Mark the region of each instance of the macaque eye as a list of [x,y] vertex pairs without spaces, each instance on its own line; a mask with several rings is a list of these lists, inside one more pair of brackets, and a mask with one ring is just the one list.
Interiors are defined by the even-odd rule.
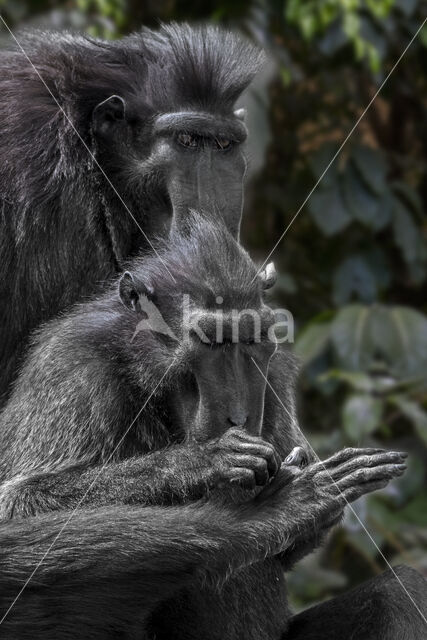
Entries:
[[190,134],[184,133],[180,133],[177,137],[178,142],[183,146],[187,147],[188,148],[194,148],[198,146],[199,145],[199,141],[197,137]]
[[232,145],[233,144],[232,140],[225,138],[215,138],[215,142],[218,149],[225,150],[229,149]]

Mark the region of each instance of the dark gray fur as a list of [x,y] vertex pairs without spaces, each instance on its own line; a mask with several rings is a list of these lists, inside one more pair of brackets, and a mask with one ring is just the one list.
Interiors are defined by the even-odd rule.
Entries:
[[[350,638],[358,623],[367,640],[382,638],[415,640],[423,630],[422,618],[410,602],[406,603],[400,585],[385,575],[352,595],[292,618],[288,608],[283,570],[317,546],[342,513],[344,504],[383,486],[404,471],[403,454],[372,449],[345,449],[323,463],[311,461],[304,469],[281,463],[295,445],[305,445],[295,417],[293,388],[296,370],[292,360],[284,351],[271,357],[267,374],[281,401],[267,388],[264,398],[264,419],[257,434],[255,422],[232,427],[216,409],[203,426],[179,416],[177,397],[192,393],[188,375],[198,371],[202,353],[224,351],[233,362],[233,353],[250,351],[258,362],[264,362],[266,344],[204,345],[191,341],[187,351],[169,337],[143,332],[131,341],[140,312],[119,295],[117,282],[104,296],[79,306],[59,320],[51,321],[35,335],[35,341],[0,420],[2,485],[0,498],[4,521],[0,528],[0,606],[5,610],[61,528],[65,528],[0,629],[5,639],[129,638],[253,640]],[[175,331],[180,331],[176,302],[185,291],[210,315],[217,294],[224,296],[224,308],[261,308],[268,323],[261,283],[247,254],[222,226],[192,215],[185,233],[174,233],[172,247],[159,246],[160,257],[148,256],[129,265],[137,291],[149,292]],[[398,573],[423,612],[426,608],[424,581],[417,573],[402,567]],[[110,461],[112,451],[172,361],[173,367]],[[228,398],[222,375],[210,380],[212,396]],[[255,410],[255,398],[243,397],[246,409]],[[231,481],[242,486],[240,493],[227,491]],[[349,598],[353,606],[352,615],[347,612]],[[79,507],[69,522],[70,509]],[[242,407],[242,398],[236,394],[235,401]]]
[[[237,379],[224,388],[228,357],[235,369],[231,348],[216,349],[195,340],[192,347],[159,334],[144,331],[133,337],[139,321],[145,317],[143,312],[126,307],[120,298],[117,280],[102,296],[78,305],[70,313],[48,323],[34,334],[32,347],[14,387],[11,397],[0,416],[0,480],[6,481],[2,502],[4,515],[19,514],[30,515],[32,507],[10,503],[6,496],[18,494],[13,478],[24,488],[18,477],[40,472],[48,472],[83,463],[90,469],[106,461],[122,436],[171,364],[172,368],[114,455],[114,462],[124,459],[110,483],[110,490],[117,493],[117,478],[129,467],[129,476],[137,483],[143,471],[138,466],[147,467],[145,489],[155,493],[154,498],[139,496],[138,501],[158,503],[171,500],[171,485],[176,482],[177,499],[187,497],[178,469],[185,469],[189,479],[194,465],[197,483],[202,477],[201,459],[209,470],[213,453],[197,459],[196,451],[191,449],[225,434],[232,425],[220,408],[212,410],[202,430],[198,419],[184,423],[178,411],[190,375],[197,374],[198,365],[225,353],[220,379],[216,368],[205,370],[212,393],[223,404],[231,386],[230,405],[246,403],[247,414],[255,412],[253,397],[237,398],[242,380]],[[172,249],[166,242],[157,243],[157,253],[136,259],[129,266],[137,291],[152,290],[155,304],[176,335],[180,337],[182,293],[189,292],[193,305],[210,317],[217,296],[222,295],[224,316],[231,310],[257,309],[264,312],[268,327],[272,321],[264,301],[261,281],[254,279],[257,270],[248,255],[222,226],[192,214],[185,233],[174,232]],[[286,412],[268,389],[262,430],[283,458],[295,445],[304,444],[296,421],[293,394],[296,366],[290,354],[278,351],[270,361],[269,375],[276,379],[274,386],[280,389]],[[242,347],[255,357],[265,372],[275,345],[266,342]],[[264,389],[263,378],[250,361],[244,372],[245,378],[254,377],[254,386]],[[251,436],[258,436],[262,426],[254,423]],[[68,491],[79,492],[77,486],[70,480]],[[180,454],[175,465],[170,463],[177,450]],[[183,446],[163,450],[178,441]],[[263,394],[256,398],[259,405],[265,401]],[[107,477],[114,465],[106,470]]]
[[[0,287],[0,402],[5,399],[32,329],[96,290],[100,283],[115,274],[123,261],[148,245],[147,236],[166,234],[172,223],[181,226],[190,206],[203,208],[210,202],[212,214],[220,218],[238,236],[242,202],[242,183],[246,165],[241,147],[247,130],[233,112],[234,102],[253,77],[263,57],[253,45],[230,33],[214,27],[193,28],[176,24],[162,27],[157,33],[147,29],[116,42],[63,33],[40,32],[19,34],[19,41],[49,90],[20,49],[0,52],[0,261],[3,269]],[[119,198],[89,154],[88,147],[119,194]],[[196,145],[186,149],[179,141],[184,133]],[[225,140],[231,140],[230,148],[222,149]],[[223,211],[227,200],[228,216]]]

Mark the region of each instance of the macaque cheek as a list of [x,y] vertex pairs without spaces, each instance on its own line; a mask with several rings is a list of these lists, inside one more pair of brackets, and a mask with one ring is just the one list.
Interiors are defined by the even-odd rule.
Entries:
[[169,413],[173,414],[173,419],[174,429],[178,430],[182,437],[186,438],[191,437],[194,432],[199,410],[200,400],[196,381],[193,376],[188,375],[178,388],[171,392],[168,404],[170,408]]

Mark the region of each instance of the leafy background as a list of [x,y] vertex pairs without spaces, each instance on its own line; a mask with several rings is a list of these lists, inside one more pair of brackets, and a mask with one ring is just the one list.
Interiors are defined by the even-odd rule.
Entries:
[[[390,563],[406,562],[427,574],[427,316],[427,28],[423,29],[275,251],[274,258],[281,274],[274,298],[293,312],[297,329],[294,349],[303,361],[299,412],[312,445],[322,457],[346,445],[377,445],[411,451],[409,473],[382,493],[361,500],[354,506],[371,534],[371,540],[355,517],[349,513],[326,547],[300,563],[290,578],[291,598],[298,608],[333,595],[383,570],[385,564],[372,539]],[[426,0],[149,0],[1,0],[1,12],[11,27],[38,26],[78,29],[106,38],[116,38],[144,24],[156,26],[160,20],[207,20],[241,30],[267,49],[271,59],[247,98],[249,113],[251,169],[248,185],[243,240],[257,258],[263,260],[275,244],[427,14]]]

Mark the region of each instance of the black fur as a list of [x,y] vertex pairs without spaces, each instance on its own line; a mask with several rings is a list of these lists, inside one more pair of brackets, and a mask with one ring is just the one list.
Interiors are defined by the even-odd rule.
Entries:
[[[282,563],[287,567],[319,544],[348,501],[381,487],[403,470],[401,453],[376,450],[344,450],[323,463],[311,462],[304,470],[281,463],[294,445],[304,444],[295,416],[293,393],[295,368],[287,353],[273,355],[267,374],[278,397],[268,388],[263,396],[228,397],[227,361],[235,368],[240,353],[250,352],[261,367],[270,348],[267,344],[205,345],[192,337],[186,346],[167,336],[144,331],[135,335],[135,326],[142,315],[129,292],[129,285],[153,299],[176,334],[181,329],[177,313],[179,296],[189,292],[196,308],[210,318],[217,294],[224,296],[224,316],[230,307],[259,309],[266,324],[272,323],[254,267],[246,253],[221,226],[193,215],[184,233],[174,233],[172,248],[159,246],[159,254],[131,263],[121,300],[117,283],[102,297],[78,306],[63,318],[50,322],[36,334],[33,346],[0,419],[2,484],[0,502],[5,521],[0,527],[0,603],[5,611],[24,582],[63,527],[56,543],[0,628],[4,638],[110,638],[260,640],[297,638],[306,618],[290,618]],[[256,401],[265,404],[260,433],[251,432],[257,422],[231,428],[217,406],[204,424],[180,414],[184,397],[194,393],[188,377],[193,372],[197,382],[201,367],[218,353],[225,354],[220,376],[208,378],[212,397],[231,408],[234,403],[256,412]],[[403,623],[385,604],[391,585],[378,582],[364,589],[357,606],[367,607],[372,593],[385,607],[382,618],[372,620],[372,638],[398,638]],[[421,623],[409,604],[405,610],[407,638],[415,638]],[[410,573],[404,578],[422,608],[422,578]],[[316,618],[317,638],[331,638],[327,607],[320,620]],[[137,413],[172,361],[173,365],[144,412]],[[244,390],[252,374],[249,366],[237,385]],[[244,489],[228,494],[229,484],[237,481]]]
[[[199,477],[202,470],[190,443],[205,443],[208,438],[198,430],[198,422],[184,424],[175,410],[188,382],[188,377],[196,368],[194,360],[206,361],[220,351],[195,342],[193,347],[160,334],[144,331],[134,335],[139,322],[145,313],[127,308],[120,299],[118,283],[114,282],[105,294],[91,301],[77,305],[70,313],[48,323],[34,334],[32,347],[14,387],[11,397],[0,416],[0,480],[6,481],[2,501],[4,513],[20,513],[17,504],[9,506],[9,496],[16,493],[15,480],[35,472],[47,472],[75,464],[96,465],[104,462],[114,453],[114,461],[127,459],[166,447],[178,441],[184,442],[176,465],[171,466],[172,449],[145,460],[150,492],[156,484],[156,475],[165,488],[164,500],[171,500],[171,483],[180,481],[177,468],[186,468],[190,478],[192,459]],[[137,291],[152,290],[154,302],[172,331],[180,338],[182,330],[182,294],[189,293],[192,307],[203,312],[202,320],[211,316],[218,294],[223,298],[222,308],[225,319],[230,310],[254,309],[264,313],[264,321],[270,326],[272,318],[264,302],[261,282],[255,278],[256,269],[248,255],[221,226],[193,214],[184,233],[175,232],[171,249],[165,241],[157,243],[157,253],[136,260],[129,265]],[[304,443],[296,421],[293,394],[296,367],[290,354],[281,351],[271,358],[269,375],[275,377],[286,412],[268,389],[262,431],[284,459],[293,446]],[[206,428],[214,427],[216,437],[221,436],[231,427],[226,415],[221,423],[219,408],[212,416]],[[262,353],[267,351],[267,364],[275,345],[264,343],[246,347],[263,368]],[[221,379],[209,379],[211,395],[224,403],[225,393],[223,383],[226,372],[223,367]],[[245,377],[254,375],[256,385],[263,390],[263,379],[252,363]],[[138,418],[117,451],[117,442],[138,414]],[[162,503],[160,487],[154,499],[139,497],[138,501]],[[139,416],[140,410],[164,375],[162,384]],[[129,476],[141,474],[129,464]],[[21,507],[26,516],[32,509]],[[226,357],[230,348],[224,346]],[[265,402],[262,394],[257,401]],[[248,408],[253,398],[247,398]]]
[[[39,324],[95,290],[99,283],[113,275],[124,260],[148,245],[147,236],[167,232],[172,220],[179,224],[189,207],[215,201],[216,211],[221,212],[219,188],[236,207],[228,222],[238,234],[245,163],[238,144],[244,138],[244,127],[231,111],[235,100],[250,81],[261,60],[260,52],[245,41],[217,28],[191,28],[186,25],[168,25],[155,32],[145,30],[114,43],[78,35],[44,32],[21,34],[19,40],[42,80],[20,49],[0,52],[0,258],[3,273],[0,285],[0,363],[0,401],[6,398],[30,332]],[[210,142],[199,146],[195,154],[175,142],[175,134],[188,128],[199,140],[210,141],[221,135],[237,140],[230,150],[215,152]],[[94,108],[115,93],[125,110],[112,121],[107,107]],[[180,122],[165,133],[156,119],[174,111]],[[185,115],[188,110],[198,112],[197,121]]]

